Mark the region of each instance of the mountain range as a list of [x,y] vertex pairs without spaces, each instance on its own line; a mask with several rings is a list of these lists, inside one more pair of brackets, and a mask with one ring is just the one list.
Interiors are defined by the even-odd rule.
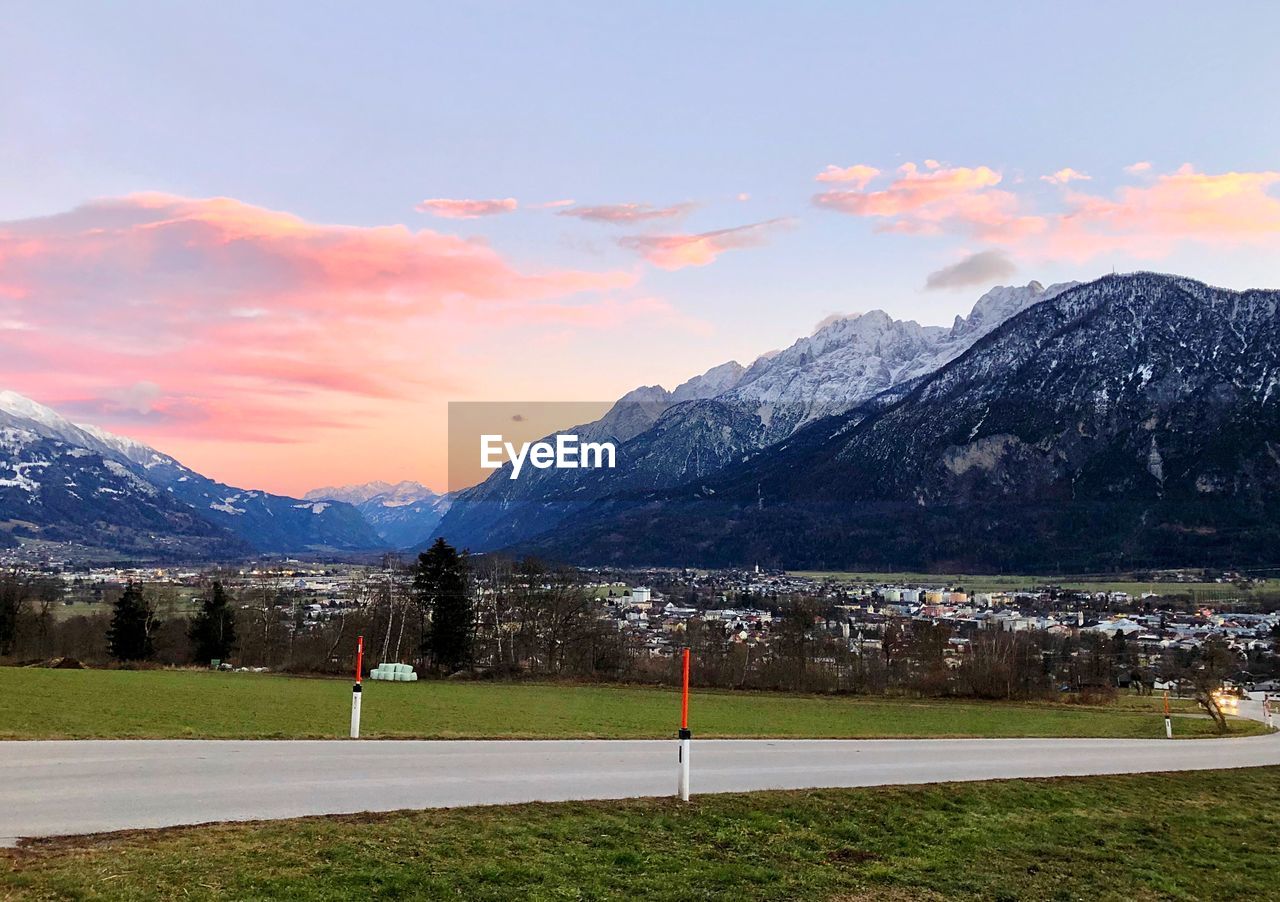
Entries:
[[436,532],[459,544],[483,551],[516,545],[579,515],[586,505],[622,493],[663,489],[710,477],[730,465],[781,441],[811,423],[898,397],[1013,316],[1072,287],[1074,283],[1045,287],[1034,281],[1022,287],[998,287],[981,296],[967,317],[957,317],[949,329],[896,320],[880,310],[835,319],[780,352],[764,355],[746,368],[734,362],[720,365],[669,392],[659,386],[645,386],[627,394],[601,419],[573,430],[593,440],[613,440],[618,446],[618,465],[612,470],[541,470],[512,481],[504,467],[476,487],[460,492]]
[[0,391],[0,542],[12,545],[20,538],[69,544],[91,551],[146,557],[182,559],[241,557],[256,553],[340,552],[379,548],[385,545],[355,507],[343,502],[312,501],[230,486],[204,476],[149,446],[93,427],[75,424],[51,409],[13,392]]
[[304,499],[314,501],[334,500],[352,505],[357,509],[387,547],[395,549],[411,549],[426,545],[451,503],[451,495],[440,494],[415,481],[402,481],[394,485],[380,480],[363,484],[320,488],[305,493]]
[[519,543],[526,550],[579,560],[738,565],[755,562],[795,567],[1035,570],[1094,570],[1272,561],[1280,529],[1280,324],[1280,291],[1229,291],[1184,278],[1140,272],[1062,288],[1016,313],[934,371],[839,414],[812,421],[757,453],[743,456],[710,475],[666,490],[605,495],[574,511],[571,521]]
[[626,394],[601,419],[574,428],[582,439],[617,443],[616,469],[526,469],[518,481],[504,467],[476,486],[443,496],[416,482],[329,486],[295,498],[226,485],[198,473],[149,446],[80,424],[13,392],[0,392],[0,545],[42,540],[134,556],[192,559],[303,552],[351,554],[384,549],[417,550],[438,536],[474,551],[513,550],[583,563],[891,569],[1093,570],[1268,562],[1280,537],[1280,416],[1280,291],[1228,291],[1177,276],[1138,272],[1079,283],[994,288],[949,327],[925,326],[875,310],[826,322],[811,334],[750,364],[723,363],[673,389],[645,385]]

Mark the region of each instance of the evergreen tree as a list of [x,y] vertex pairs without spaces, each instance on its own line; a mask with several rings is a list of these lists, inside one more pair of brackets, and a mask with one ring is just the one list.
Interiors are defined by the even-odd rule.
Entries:
[[141,587],[130,580],[115,604],[107,638],[110,655],[120,661],[134,661],[147,660],[154,656],[153,634],[157,624],[155,617],[143,594]]
[[193,647],[196,662],[203,664],[215,659],[224,660],[228,658],[236,640],[235,615],[220,581],[215,581],[209,594],[203,599],[199,613],[191,621],[188,635]]
[[441,537],[428,550],[420,554],[416,565],[414,579],[414,594],[424,621],[429,617],[422,634],[422,654],[438,668],[448,673],[470,663],[473,626],[472,602],[469,593],[466,558]]

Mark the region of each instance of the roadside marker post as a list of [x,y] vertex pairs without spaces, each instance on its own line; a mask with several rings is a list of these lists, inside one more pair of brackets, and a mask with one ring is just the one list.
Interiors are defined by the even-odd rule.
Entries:
[[1167,688],[1164,692],[1163,703],[1164,701],[1164,718],[1166,737],[1168,739],[1173,739],[1169,697]]
[[359,635],[357,642],[355,677],[353,688],[350,729],[350,738],[358,740],[360,733],[360,725],[362,689],[363,637]]
[[691,732],[688,727],[690,649],[686,647],[683,651],[681,726],[679,732],[679,764],[678,795],[682,801],[688,802],[690,790],[690,768]]

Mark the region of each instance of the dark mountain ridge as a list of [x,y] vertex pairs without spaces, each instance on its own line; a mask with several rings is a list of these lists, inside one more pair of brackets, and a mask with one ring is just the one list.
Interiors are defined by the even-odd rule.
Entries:
[[46,407],[12,392],[0,392],[0,526],[11,539],[22,536],[144,556],[193,559],[238,557],[250,554],[372,550],[386,547],[353,506],[338,502],[315,502],[226,485],[203,475],[145,444],[89,426],[75,424]]
[[1095,569],[1158,564],[1229,563],[1270,560],[1280,531],[1275,505],[1280,493],[1280,291],[1226,291],[1184,278],[1137,272],[1076,286],[1013,317],[884,409],[826,418],[703,482],[641,498],[611,499],[578,514],[571,528],[527,542],[527,548],[580,560],[813,566]]

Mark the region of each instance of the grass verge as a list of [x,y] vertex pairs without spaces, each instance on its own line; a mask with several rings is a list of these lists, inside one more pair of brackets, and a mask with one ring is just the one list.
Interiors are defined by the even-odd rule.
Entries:
[[1275,899],[1280,893],[1280,865],[1273,840],[1280,829],[1280,767],[1188,773],[707,796],[685,806],[670,800],[541,804],[232,824],[43,841],[1,854],[0,891],[12,898],[137,899],[194,898],[333,900],[372,897],[489,900],[530,899],[958,899],[1015,900]]
[[[343,680],[193,671],[113,671],[0,668],[0,739],[111,738],[340,738],[348,732],[351,685]],[[692,725],[701,737],[852,738],[983,737],[1075,737],[1158,738],[1164,735],[1159,699],[1130,699],[1110,707],[933,700],[800,696],[747,692],[695,691],[691,706]],[[468,683],[421,681],[413,684],[365,682],[361,733],[368,738],[658,738],[672,735],[679,712],[675,689],[516,683]],[[1212,724],[1199,716],[1177,717],[1176,735],[1188,737],[1213,735]],[[1258,722],[1235,720],[1232,731],[1243,735],[1265,731]]]

